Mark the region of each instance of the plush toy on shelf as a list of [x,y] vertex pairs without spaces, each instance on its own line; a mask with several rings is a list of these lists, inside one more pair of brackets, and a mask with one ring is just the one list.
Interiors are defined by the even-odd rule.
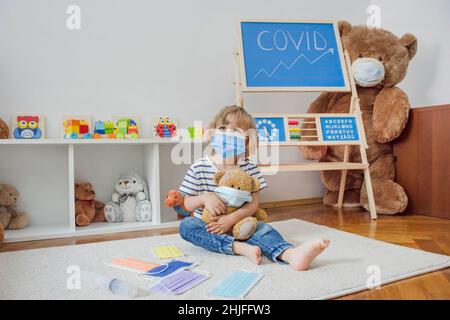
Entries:
[[152,210],[147,185],[143,178],[136,174],[122,174],[116,184],[112,197],[112,201],[108,202],[105,207],[105,214],[107,222],[130,222],[134,221],[143,222],[150,222],[152,219]]
[[[338,25],[344,49],[349,53],[357,89],[368,146],[367,152],[377,212],[381,214],[393,214],[405,211],[408,201],[404,188],[394,181],[395,171],[392,143],[401,133],[407,124],[410,105],[406,93],[396,85],[406,77],[409,61],[415,56],[417,48],[417,40],[414,35],[407,33],[399,38],[390,32],[386,30],[361,26],[353,26],[349,23],[340,21]],[[344,206],[362,206],[369,210],[367,193],[363,175],[361,171],[348,171],[346,181],[344,199]],[[346,113],[349,109],[351,93],[323,93],[309,106],[308,113]],[[301,150],[305,159],[326,162],[342,161],[344,153],[344,146],[301,146]],[[332,206],[337,205],[341,175],[341,171],[321,171],[321,179],[327,189],[324,198],[324,204]],[[351,147],[349,162],[360,162],[361,158],[357,147]]]
[[9,128],[6,122],[0,118],[0,139],[8,139],[9,135]]
[[91,183],[83,182],[85,183],[75,183],[75,220],[77,226],[87,226],[94,222],[105,222],[105,217],[104,210],[105,204],[99,201],[95,200],[96,195]]
[[[224,200],[227,205],[226,214],[230,214],[237,210],[247,202],[252,200],[251,192],[259,191],[260,183],[257,178],[251,176],[242,170],[235,169],[224,172],[222,171],[217,172],[214,176],[214,182],[218,187],[214,191],[220,198]],[[267,219],[267,215],[265,211],[258,208],[253,216],[244,218],[233,226],[230,231],[233,236],[239,240],[247,240],[256,231],[257,221],[263,221]],[[206,223],[212,222],[214,216],[205,208],[202,213],[202,220]]]
[[5,184],[0,184],[0,242],[2,242],[4,238],[4,230],[14,230],[21,229],[27,226],[28,222],[28,215],[25,213],[16,211],[16,205],[19,197],[19,193],[16,188],[11,185]]

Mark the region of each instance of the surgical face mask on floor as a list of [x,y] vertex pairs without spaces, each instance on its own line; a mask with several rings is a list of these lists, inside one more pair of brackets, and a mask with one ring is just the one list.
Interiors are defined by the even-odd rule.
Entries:
[[222,186],[221,187],[217,187],[214,191],[221,199],[223,199],[227,206],[236,207],[241,207],[244,203],[249,202],[253,201],[252,200],[251,192],[249,191],[238,190],[230,187]]
[[384,66],[381,62],[376,59],[372,58],[359,58],[352,63],[352,67],[356,83],[362,87],[372,87],[380,83],[384,80],[385,74],[385,70]]
[[218,131],[212,136],[210,144],[215,151],[223,158],[237,157],[245,153],[245,138],[242,134]]

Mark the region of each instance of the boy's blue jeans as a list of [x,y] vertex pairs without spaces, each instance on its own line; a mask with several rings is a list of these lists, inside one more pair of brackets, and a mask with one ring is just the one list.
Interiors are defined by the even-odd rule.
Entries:
[[[229,235],[220,235],[209,233],[204,226],[206,225],[201,219],[194,217],[187,217],[180,222],[179,232],[182,238],[187,241],[211,251],[233,255],[232,245],[235,240],[235,238]],[[289,248],[293,247],[293,245],[285,241],[277,231],[269,225],[259,221],[255,233],[247,240],[243,242],[260,247],[264,255],[271,260],[277,262],[283,262],[277,258],[282,252]]]

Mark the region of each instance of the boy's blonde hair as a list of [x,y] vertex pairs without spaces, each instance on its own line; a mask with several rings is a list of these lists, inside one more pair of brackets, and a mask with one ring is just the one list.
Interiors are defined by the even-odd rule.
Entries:
[[255,124],[253,118],[244,108],[239,106],[234,105],[232,106],[227,106],[221,109],[213,118],[209,124],[209,129],[215,129],[223,125],[226,125],[226,118],[230,115],[235,115],[236,122],[238,127],[246,131],[252,129],[256,130]]

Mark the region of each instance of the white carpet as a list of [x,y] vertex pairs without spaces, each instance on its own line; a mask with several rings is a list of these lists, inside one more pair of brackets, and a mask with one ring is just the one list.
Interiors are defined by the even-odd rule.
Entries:
[[[145,299],[205,299],[207,292],[231,271],[241,269],[250,270],[254,267],[243,257],[224,255],[210,252],[187,243],[177,234],[79,245],[1,253],[0,258],[0,299],[120,299],[121,297],[102,290],[84,286],[77,290],[68,290],[66,286],[68,265],[78,265],[82,269],[99,272],[126,280],[142,287],[151,283],[140,279],[133,273],[108,267],[103,262],[118,258],[150,259],[151,246],[163,244],[176,244],[186,253],[197,258],[201,262],[197,268],[211,272],[212,277],[198,286],[179,296],[172,296],[147,292],[138,298]],[[365,290],[368,277],[367,268],[372,265],[380,266],[382,284],[388,283],[450,266],[450,257],[390,244],[358,236],[326,227],[299,220],[289,220],[271,224],[288,240],[297,244],[313,238],[322,237],[332,240],[330,246],[313,264],[310,270],[302,272],[292,271],[289,266],[277,264],[264,260],[258,271],[264,272],[264,277],[248,295],[247,299],[327,299]]]

